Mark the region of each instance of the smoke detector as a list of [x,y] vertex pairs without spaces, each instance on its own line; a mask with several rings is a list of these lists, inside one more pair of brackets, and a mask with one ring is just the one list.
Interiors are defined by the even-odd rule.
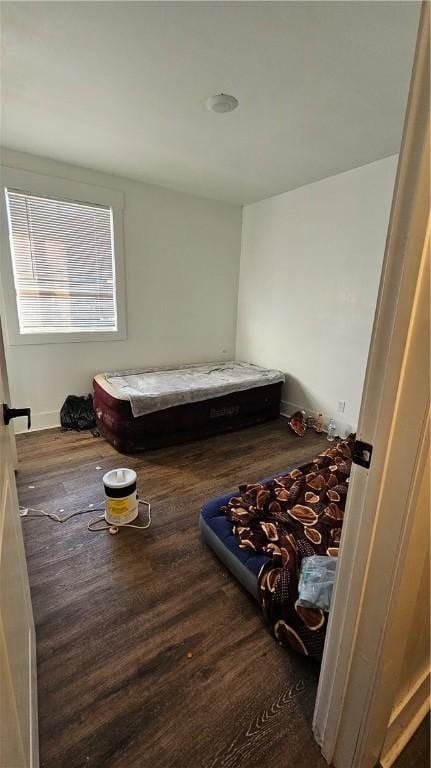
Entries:
[[237,108],[238,104],[239,104],[238,99],[231,95],[221,93],[213,96],[209,98],[206,102],[206,107],[208,111],[213,111],[219,113],[225,113],[230,112]]

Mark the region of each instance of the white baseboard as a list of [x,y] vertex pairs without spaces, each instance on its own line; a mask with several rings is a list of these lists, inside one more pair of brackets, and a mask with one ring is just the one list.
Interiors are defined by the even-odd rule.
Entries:
[[394,709],[391,716],[380,762],[381,768],[390,768],[394,763],[430,710],[430,668],[428,668],[416,681],[398,705]]
[[[331,418],[333,418],[336,424],[337,430],[337,435],[344,438],[349,432],[354,432],[356,429],[356,425],[353,425],[339,418],[340,414],[329,414],[323,413],[324,424],[328,423]],[[314,411],[303,405],[289,401],[281,400],[281,409],[280,411],[281,415],[286,417],[298,410],[305,410],[308,415],[316,417],[320,414],[318,411]]]
[[[280,414],[285,417],[287,418],[291,414],[294,409],[293,404],[286,402],[288,401],[281,400],[280,409]],[[300,410],[299,406],[297,410]]]
[[[57,411],[33,413],[31,415],[31,431],[37,431],[61,426],[60,425],[60,414],[58,410]],[[27,433],[27,425],[26,418],[23,417],[18,419],[14,422],[15,434]]]
[[[58,427],[60,426],[60,414],[58,409],[57,411],[32,413],[32,422],[31,431],[36,431]],[[286,418],[292,414],[295,410],[306,410],[307,414],[317,417],[319,412],[308,409],[300,404],[282,400],[281,405],[280,414]],[[333,415],[329,414],[322,414],[326,423],[330,418],[334,418],[340,436],[344,436],[349,428],[354,431],[355,425],[351,425],[344,421],[336,417],[340,414]],[[14,424],[15,430],[15,434],[19,434],[27,432],[25,417],[18,419]]]

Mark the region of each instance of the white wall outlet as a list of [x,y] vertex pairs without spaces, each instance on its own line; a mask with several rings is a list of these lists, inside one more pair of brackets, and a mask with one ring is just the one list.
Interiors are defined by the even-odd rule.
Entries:
[[342,413],[344,413],[345,409],[346,402],[340,400],[339,402],[338,400],[337,412]]

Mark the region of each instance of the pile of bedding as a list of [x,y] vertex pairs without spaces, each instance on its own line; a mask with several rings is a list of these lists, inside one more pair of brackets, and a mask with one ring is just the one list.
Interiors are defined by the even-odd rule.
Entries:
[[263,368],[249,363],[230,361],[156,368],[147,368],[107,373],[103,375],[117,394],[126,398],[130,401],[133,416],[137,417],[168,408],[222,396],[284,381],[284,374],[280,371]]
[[328,614],[319,608],[305,608],[298,604],[298,585],[301,562],[304,557],[315,555],[337,556],[340,539],[352,460],[352,453],[355,436],[350,437],[327,449],[312,461],[282,476],[265,483],[240,486],[240,494],[229,501],[224,510],[227,519],[231,522],[240,547],[258,553],[270,555],[271,559],[259,574],[258,593],[262,610],[278,641],[303,654],[320,659],[323,651]]

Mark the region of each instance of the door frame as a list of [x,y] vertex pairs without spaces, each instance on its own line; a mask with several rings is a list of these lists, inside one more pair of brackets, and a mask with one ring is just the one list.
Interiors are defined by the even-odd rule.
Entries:
[[[406,642],[395,633],[395,604],[413,521],[418,482],[429,453],[429,349],[430,143],[429,103],[430,85],[430,3],[423,2],[417,43],[377,304],[356,438],[374,446],[370,470],[353,465],[335,586],[313,722],[313,732],[326,760],[337,768],[372,768],[381,759],[397,688],[397,674]],[[411,714],[417,726],[429,707],[429,668],[420,687],[422,694]]]
[[[28,768],[39,768],[39,747],[36,638],[26,559],[15,478],[15,472],[17,468],[17,456],[15,436],[12,423],[6,426],[0,413],[0,425],[6,446],[6,466],[1,466],[2,474],[1,481],[5,475],[5,483],[0,485],[0,556],[2,560],[1,588],[6,596],[19,582],[22,599],[13,603],[12,611],[3,612],[3,603],[0,612],[0,648],[2,672],[3,677],[0,681],[0,712],[3,728],[0,737],[0,763],[3,768],[2,756],[14,754],[13,765]],[[24,682],[18,683],[13,671],[13,657],[16,651],[16,635],[13,649],[6,639],[10,633],[10,623],[19,615],[27,620],[26,635],[23,640],[28,649],[28,671],[24,670],[28,685],[28,699],[25,705],[28,715],[23,729],[20,715],[24,706],[19,696]],[[0,318],[0,396],[0,408],[4,402],[10,404],[10,395],[4,346],[1,317]],[[13,548],[15,562],[17,569],[11,574],[9,569],[3,569],[3,557],[8,547]],[[15,741],[12,736],[13,733],[18,735]]]

